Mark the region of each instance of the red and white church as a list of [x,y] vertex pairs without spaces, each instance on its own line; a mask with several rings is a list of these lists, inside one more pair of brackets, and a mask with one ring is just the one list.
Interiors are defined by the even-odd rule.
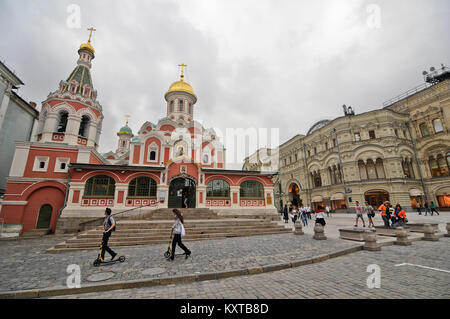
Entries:
[[7,189],[1,204],[0,218],[7,224],[23,225],[22,231],[40,228],[50,228],[54,233],[59,219],[66,217],[81,221],[103,216],[105,207],[110,207],[114,213],[136,207],[143,207],[147,209],[168,208],[204,208],[210,207],[233,210],[248,209],[275,210],[273,203],[273,175],[247,171],[225,170],[226,151],[213,129],[206,129],[194,119],[194,111],[197,98],[192,87],[184,81],[184,74],[182,69],[179,81],[174,82],[165,94],[167,112],[165,117],[154,123],[149,121],[144,123],[135,135],[127,124],[118,131],[118,150],[101,155],[97,150],[103,119],[103,109],[97,99],[97,92],[94,88],[91,77],[91,65],[96,52],[89,41],[81,45],[77,65],[67,79],[60,82],[57,90],[49,94],[42,107],[35,134],[30,142],[17,142],[13,161],[7,181]]

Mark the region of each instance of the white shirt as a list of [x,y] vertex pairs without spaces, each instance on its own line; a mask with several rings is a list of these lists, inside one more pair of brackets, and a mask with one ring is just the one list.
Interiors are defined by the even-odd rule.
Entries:
[[177,234],[181,234],[182,232],[182,224],[180,220],[180,219],[177,218],[173,225],[174,233]]

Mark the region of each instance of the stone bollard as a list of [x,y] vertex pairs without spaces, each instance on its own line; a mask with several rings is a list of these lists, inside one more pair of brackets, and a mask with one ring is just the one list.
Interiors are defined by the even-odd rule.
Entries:
[[448,233],[443,236],[447,237],[450,237],[450,223],[447,223],[446,228],[447,232]]
[[435,233],[433,227],[429,224],[425,224],[424,227],[424,236],[422,239],[422,240],[431,241],[438,241],[439,239],[439,238]]
[[364,250],[375,251],[380,251],[381,249],[381,245],[377,244],[377,241],[376,232],[370,231],[366,231],[364,234],[364,239],[365,243],[364,246]]
[[302,229],[302,224],[301,222],[297,220],[294,224],[294,229],[295,227],[294,234],[297,235],[304,235],[304,233]]
[[327,238],[324,233],[324,228],[321,224],[317,223],[316,222],[314,229],[314,234],[313,238],[317,240],[326,240]]
[[397,227],[396,230],[396,236],[397,240],[393,243],[396,245],[407,246],[412,244],[412,242],[409,238],[408,240],[408,234],[407,230],[403,229],[403,227]]

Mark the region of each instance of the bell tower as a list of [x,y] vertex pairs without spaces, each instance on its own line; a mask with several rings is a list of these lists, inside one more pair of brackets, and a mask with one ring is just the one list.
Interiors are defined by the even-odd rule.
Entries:
[[58,90],[49,94],[47,98],[42,104],[42,110],[39,119],[39,123],[35,138],[36,141],[46,143],[63,143],[63,144],[84,146],[97,148],[100,135],[103,117],[102,111],[102,107],[97,100],[97,91],[94,89],[91,76],[92,61],[95,57],[95,51],[91,43],[91,39],[93,32],[97,30],[89,27],[88,31],[90,31],[88,41],[80,46],[78,53],[79,57],[77,61],[77,65],[66,80],[60,81]]

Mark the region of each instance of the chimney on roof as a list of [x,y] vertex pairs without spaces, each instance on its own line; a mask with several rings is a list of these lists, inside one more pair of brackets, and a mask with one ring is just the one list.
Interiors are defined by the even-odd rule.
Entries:
[[37,106],[37,104],[35,102],[31,101],[28,103],[34,108],[38,107]]

